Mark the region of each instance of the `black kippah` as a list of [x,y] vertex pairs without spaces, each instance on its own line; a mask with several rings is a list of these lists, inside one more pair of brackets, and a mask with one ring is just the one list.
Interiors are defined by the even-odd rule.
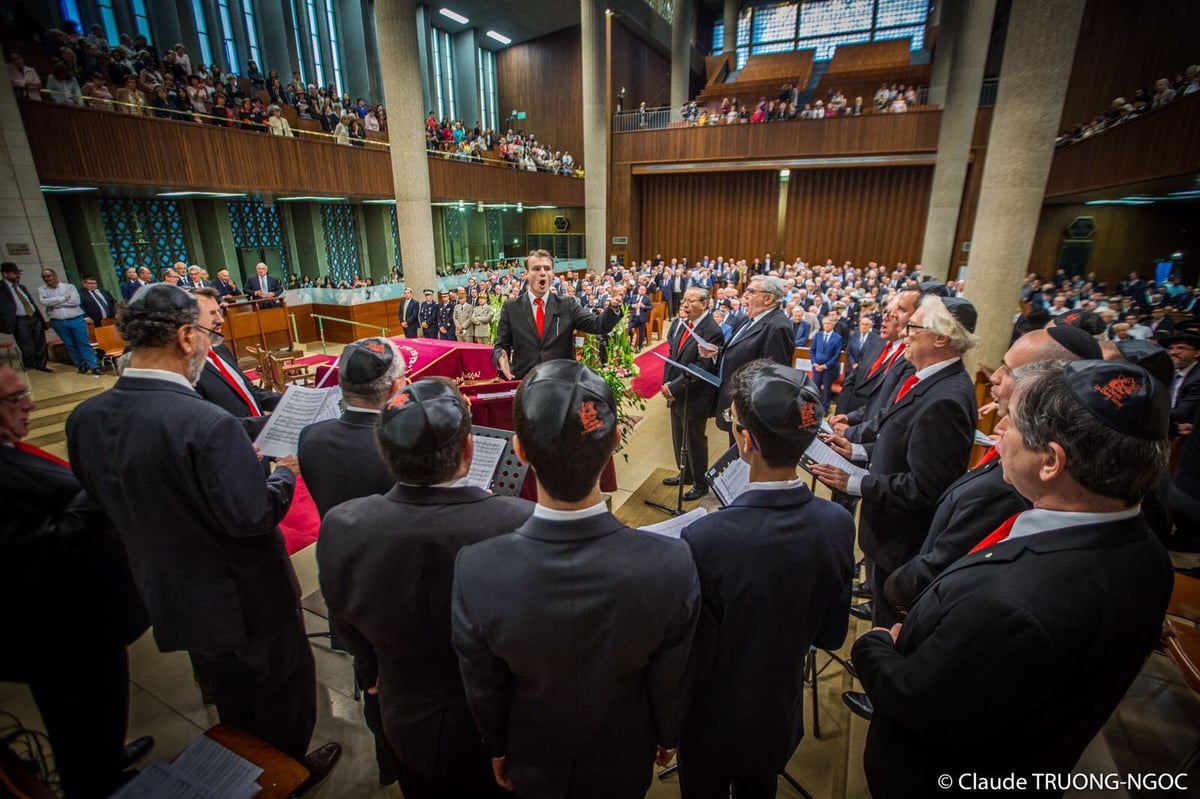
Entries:
[[1117,347],[1122,356],[1129,362],[1144,368],[1164,386],[1169,388],[1172,384],[1175,370],[1170,356],[1164,348],[1151,341],[1134,339],[1128,339],[1117,343]]
[[617,419],[615,400],[606,382],[598,375],[577,361],[564,359],[546,362],[538,366],[525,378],[521,392],[522,412],[529,425],[535,428],[548,439],[559,439],[578,425],[580,436],[596,440],[609,437],[615,428]]
[[1135,438],[1150,440],[1167,439],[1169,425],[1169,402],[1167,392],[1143,367],[1121,361],[1086,360],[1068,363],[1064,370],[1067,385],[1084,409],[1096,419],[1112,429]]
[[367,338],[352,343],[343,350],[339,363],[339,382],[357,385],[370,383],[385,374],[392,365],[395,355],[387,340],[380,338]]
[[441,380],[422,379],[405,387],[393,395],[381,413],[380,431],[392,444],[404,449],[434,449],[447,445],[456,435],[469,411],[463,399],[453,386]]
[[1077,357],[1088,360],[1100,360],[1103,356],[1099,344],[1096,339],[1079,327],[1069,325],[1057,324],[1045,329],[1051,338]]
[[975,333],[978,315],[977,310],[971,302],[961,297],[945,297],[942,302],[952,316],[970,333]]
[[774,434],[787,439],[811,441],[819,430],[824,411],[818,388],[807,374],[793,368],[772,364],[761,369],[754,377],[750,386],[750,406],[755,416]]
[[196,297],[190,293],[182,290],[174,285],[163,283],[155,283],[143,286],[132,296],[128,306],[131,310],[150,312],[171,312],[196,306],[197,302]]

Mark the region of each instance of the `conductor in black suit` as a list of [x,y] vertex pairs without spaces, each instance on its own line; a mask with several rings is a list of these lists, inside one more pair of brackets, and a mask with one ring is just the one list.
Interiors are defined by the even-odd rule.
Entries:
[[[337,506],[349,500],[385,494],[395,483],[376,445],[375,429],[381,410],[392,394],[404,386],[405,360],[391,340],[383,338],[366,338],[348,345],[341,354],[338,367],[343,409],[340,418],[318,422],[303,429],[299,439],[298,456],[308,489],[323,520]],[[385,735],[376,685],[378,678],[377,657],[369,645],[352,647],[357,683],[365,688],[363,710],[367,725],[374,735],[376,759],[381,784],[388,785],[397,780],[396,759]],[[331,623],[341,646],[348,646],[337,618]]]
[[[261,300],[279,297],[283,292],[282,282],[276,277],[268,275],[268,268],[266,264],[259,262],[255,268],[256,274],[246,279],[243,290],[252,300]],[[259,307],[264,308],[278,307],[280,303],[276,302],[262,302]]]
[[[730,423],[724,419],[724,412],[731,406],[731,393],[729,379],[737,369],[753,360],[763,358],[785,366],[792,366],[795,346],[793,326],[780,306],[785,290],[781,279],[773,276],[756,275],[750,279],[743,293],[743,307],[749,320],[737,328],[720,356],[718,373],[722,380],[716,407],[716,423],[718,428],[728,432],[731,445],[735,442]],[[711,357],[716,352],[703,352]]]
[[680,786],[686,799],[728,799],[730,794],[747,799],[775,797],[777,780],[804,734],[803,691],[805,663],[810,646],[837,650],[846,637],[853,565],[854,523],[848,511],[815,496],[798,474],[798,462],[820,427],[823,411],[817,386],[800,371],[761,360],[742,367],[732,378],[732,415],[740,457],[749,465],[749,484],[730,505],[688,526],[681,535],[693,551],[700,579],[703,608],[694,647],[697,664],[696,686],[680,747]]
[[[670,409],[673,451],[677,462],[683,464],[681,445],[687,440],[687,463],[682,466],[683,481],[694,487],[683,495],[686,501],[698,500],[709,492],[705,475],[708,462],[708,442],[706,431],[710,411],[717,392],[716,387],[669,363],[665,367],[661,394],[666,400]],[[700,356],[697,339],[720,345],[723,340],[722,332],[708,311],[708,291],[694,286],[686,290],[680,305],[680,315],[668,333],[670,359],[712,374],[716,373],[716,358]],[[662,481],[666,485],[677,486],[680,478],[677,474]]]
[[445,378],[429,378],[402,388],[388,401],[371,432],[394,483],[384,495],[373,494],[342,503],[325,515],[317,548],[321,584],[336,635],[361,660],[372,655],[378,662],[378,699],[387,741],[396,755],[398,781],[406,799],[505,796],[492,777],[489,757],[471,718],[450,637],[452,567],[460,548],[505,533],[525,522],[533,511],[532,502],[493,494],[464,482],[474,452],[469,407],[459,391]]
[[611,304],[599,315],[584,310],[575,299],[560,297],[550,290],[554,275],[554,258],[547,250],[532,251],[526,259],[527,291],[502,306],[492,360],[500,376],[507,380],[520,380],[537,364],[551,360],[574,359],[574,337],[576,329],[585,333],[604,335],[611,331],[621,318],[620,309],[623,305],[623,288],[615,288]]
[[106,290],[98,287],[96,279],[92,277],[85,277],[82,281],[82,289],[80,294],[82,309],[95,326],[100,326],[104,320],[115,318],[116,312],[116,302],[113,296]]

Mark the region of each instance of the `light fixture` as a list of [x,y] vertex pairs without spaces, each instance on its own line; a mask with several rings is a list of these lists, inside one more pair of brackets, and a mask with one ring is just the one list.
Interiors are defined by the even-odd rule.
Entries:
[[780,170],[779,174],[781,179],[788,179],[790,176],[790,169],[784,169]]
[[396,205],[396,199],[370,199],[368,200],[364,200],[362,204],[383,205]]
[[476,211],[481,213],[485,210],[483,201],[478,201],[476,205]]
[[504,45],[510,45],[512,40],[508,37],[493,30],[488,30],[485,35],[490,38]]
[[447,8],[439,8],[439,14],[447,18],[464,25],[470,22],[468,18],[458,13]]
[[244,198],[248,196],[244,193],[212,192],[199,191],[178,191],[174,192],[162,192],[157,194],[156,197],[167,198]]
[[302,201],[319,202],[348,202],[348,197],[322,196],[299,196],[295,197],[281,197],[276,199],[280,202],[298,202]]
[[52,194],[81,193],[86,192],[99,191],[98,187],[79,187],[57,186],[48,186],[44,185],[39,187],[43,193]]
[[524,209],[523,204],[524,203],[518,202],[517,207],[517,213],[523,213]]

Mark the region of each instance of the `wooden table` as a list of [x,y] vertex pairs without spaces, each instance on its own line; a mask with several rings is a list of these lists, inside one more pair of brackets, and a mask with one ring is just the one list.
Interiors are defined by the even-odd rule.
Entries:
[[204,734],[264,770],[256,781],[262,790],[257,799],[287,799],[309,776],[309,771],[304,766],[281,751],[248,732],[226,724],[217,724]]

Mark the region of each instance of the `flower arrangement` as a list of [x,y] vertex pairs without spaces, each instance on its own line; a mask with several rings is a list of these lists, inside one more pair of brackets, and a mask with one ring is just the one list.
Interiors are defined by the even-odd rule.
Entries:
[[[600,340],[598,336],[588,335],[584,337],[583,362],[605,380],[617,401],[617,419],[621,435],[621,441],[617,448],[618,453],[622,450],[636,423],[635,411],[645,411],[646,401],[631,389],[631,380],[641,372],[635,361],[635,356],[629,334],[628,325],[622,320],[607,337],[606,358],[602,364]],[[623,457],[628,461],[628,454],[623,452]]]

